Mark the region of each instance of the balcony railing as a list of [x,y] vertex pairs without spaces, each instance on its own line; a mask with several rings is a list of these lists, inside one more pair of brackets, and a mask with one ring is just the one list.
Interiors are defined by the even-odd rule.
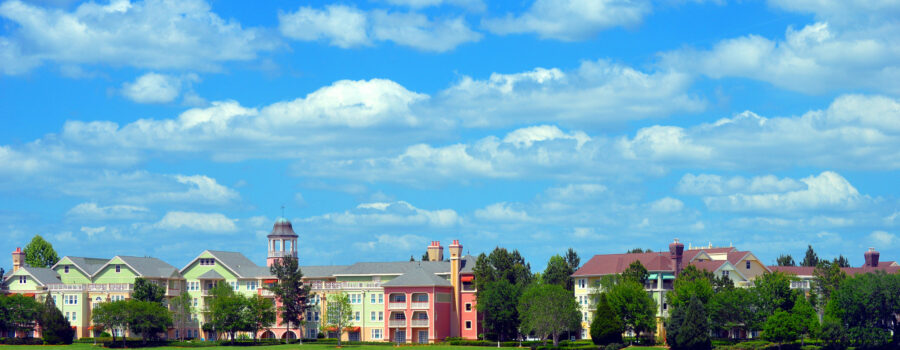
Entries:
[[389,327],[406,327],[406,320],[389,320]]
[[275,296],[273,292],[271,290],[265,289],[259,289],[259,295],[263,297],[273,297]]
[[427,302],[412,302],[411,304],[411,308],[414,309],[428,309],[429,307],[429,303]]
[[167,288],[166,295],[166,296],[171,297],[179,296],[181,294],[181,290],[178,288]]
[[349,282],[345,281],[337,282],[311,281],[305,283],[311,286],[311,290],[349,290],[372,289],[381,289],[381,282]]
[[390,310],[402,310],[406,309],[407,303],[405,302],[390,302],[388,306]]
[[133,284],[48,284],[47,287],[48,291],[55,292],[131,292],[133,289]]
[[411,326],[414,327],[428,327],[429,325],[429,320],[425,319],[415,319],[411,320]]
[[284,257],[291,256],[296,257],[297,252],[293,251],[277,251],[269,250],[268,252],[268,256],[271,257]]

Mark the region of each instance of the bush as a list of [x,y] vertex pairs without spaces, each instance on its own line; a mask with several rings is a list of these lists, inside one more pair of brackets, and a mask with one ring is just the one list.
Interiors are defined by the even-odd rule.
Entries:
[[619,343],[612,343],[608,344],[602,349],[607,350],[619,350],[626,347],[626,345]]
[[0,344],[9,345],[42,345],[44,341],[40,338],[0,338]]
[[610,306],[605,293],[600,296],[590,327],[590,333],[592,342],[597,345],[606,344],[621,343],[622,339],[623,325],[621,321],[615,314],[613,310]]

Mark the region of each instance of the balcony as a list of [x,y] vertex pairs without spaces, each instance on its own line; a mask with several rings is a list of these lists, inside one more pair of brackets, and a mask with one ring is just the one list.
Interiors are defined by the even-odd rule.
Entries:
[[412,302],[411,305],[411,309],[428,309],[429,307],[429,303],[427,302]]
[[388,304],[388,308],[391,310],[405,310],[407,305],[407,303],[405,302],[391,302]]
[[48,284],[47,287],[48,291],[55,292],[127,292],[131,292],[133,289],[133,284],[121,284]]
[[406,327],[407,323],[406,320],[389,320],[389,327]]
[[429,320],[427,319],[414,319],[412,320],[411,321],[411,326],[414,327],[429,327]]
[[314,281],[304,283],[310,286],[311,290],[322,291],[345,290],[364,290],[381,289],[381,282],[336,282]]
[[258,289],[258,292],[260,296],[265,297],[275,297],[274,293],[270,290],[266,289]]
[[178,288],[167,288],[166,292],[166,296],[169,297],[175,297],[180,295],[181,294],[181,290]]

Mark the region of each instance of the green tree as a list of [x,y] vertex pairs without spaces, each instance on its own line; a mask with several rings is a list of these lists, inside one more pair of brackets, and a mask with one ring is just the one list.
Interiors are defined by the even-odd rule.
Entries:
[[769,341],[777,343],[780,350],[783,343],[792,342],[798,339],[800,331],[800,325],[796,317],[788,312],[778,309],[770,316],[769,316],[763,326],[763,338]]
[[59,258],[53,247],[49,242],[45,240],[39,235],[35,235],[28,245],[24,248],[25,258],[25,263],[31,266],[36,267],[49,268],[58,262]]
[[622,273],[623,278],[636,282],[643,286],[647,281],[649,277],[649,273],[639,260],[635,260]]
[[579,269],[581,260],[577,252],[572,248],[568,248],[567,253],[566,251],[565,258],[567,263],[572,271],[576,271]]
[[278,310],[283,324],[287,324],[287,328],[296,327],[299,335],[298,339],[302,344],[302,333],[299,328],[304,324],[304,315],[308,307],[310,287],[302,282],[303,275],[296,258],[290,257],[285,257],[276,261],[270,268],[270,272],[277,278],[277,282],[265,286],[275,295],[276,300],[281,304]]
[[165,293],[165,288],[142,277],[139,277],[134,279],[134,290],[132,296],[133,299],[151,302],[162,303]]
[[780,272],[768,273],[758,276],[754,281],[754,286],[753,290],[756,294],[757,310],[764,320],[766,316],[774,314],[775,310],[789,311],[793,308],[794,298],[793,290],[790,287],[791,278]]
[[669,306],[676,308],[687,303],[692,296],[697,296],[702,305],[707,305],[713,294],[713,289],[711,281],[714,277],[710,272],[698,269],[692,265],[687,265],[679,274],[674,283],[673,290],[665,295]]
[[711,323],[711,327],[718,330],[730,330],[737,329],[747,331],[757,328],[756,300],[752,290],[745,288],[730,288],[732,289],[723,290],[714,294],[708,306]]
[[653,251],[650,249],[645,249],[647,250],[640,248],[632,248],[634,249],[629,249],[626,253],[626,254],[645,253],[649,253]]
[[791,255],[787,254],[781,254],[776,260],[777,265],[780,266],[796,266],[796,264],[794,260]]
[[324,324],[325,323],[328,327],[336,329],[338,333],[337,339],[339,348],[341,345],[341,339],[344,329],[350,325],[352,314],[352,305],[350,302],[349,296],[343,292],[330,295],[327,305],[327,310]]
[[168,310],[160,303],[133,299],[125,300],[125,306],[124,308],[127,312],[127,321],[128,327],[133,333],[141,335],[142,343],[146,345],[147,339],[156,338],[157,334],[165,332],[168,327],[172,325],[172,321]]
[[217,332],[221,331],[229,335],[229,339],[233,342],[234,336],[237,332],[249,328],[245,310],[247,306],[246,298],[239,294],[234,293],[232,287],[223,283],[218,283],[211,291],[212,297],[210,300],[209,309],[211,317],[211,322]]
[[819,320],[815,309],[806,297],[801,293],[797,293],[794,305],[791,311],[791,315],[795,317],[798,328],[797,328],[801,341],[801,347],[805,345],[805,338],[813,334],[817,334],[819,326]]
[[575,330],[580,328],[581,313],[573,294],[560,285],[554,284],[534,284],[524,291],[518,302],[518,312],[520,320],[520,328],[523,333],[533,333],[542,337],[552,337],[554,347],[559,347],[559,334]]
[[483,313],[484,317],[483,322],[484,329],[495,337],[498,342],[514,338],[517,334],[519,323],[516,301],[518,300],[520,293],[518,286],[510,283],[507,279],[499,279],[485,286],[482,294],[478,297],[477,310]]
[[56,306],[52,297],[47,296],[41,309],[38,323],[40,324],[42,337],[45,344],[57,345],[58,344],[71,344],[75,335],[74,331],[67,320]]
[[709,325],[705,307],[699,296],[693,293],[688,300],[677,307],[673,308],[671,317],[666,327],[666,339],[668,344],[672,350],[706,350],[711,349],[711,341],[709,337]]
[[571,286],[574,286],[573,280],[571,276],[574,272],[563,257],[559,255],[554,255],[549,260],[547,266],[542,275],[542,277],[544,284],[555,284],[567,289]]
[[839,255],[839,257],[835,258],[833,262],[842,268],[851,267],[848,259],[842,255]]
[[648,293],[644,290],[643,285],[629,278],[622,277],[616,283],[604,284],[604,290],[607,296],[607,301],[626,330],[629,330],[639,335],[644,332],[650,331],[655,327],[656,303]]
[[817,337],[823,341],[823,349],[828,350],[842,350],[848,347],[848,343],[847,335],[841,322],[841,321],[831,317],[825,317],[818,333],[817,332]]
[[821,299],[818,304],[822,305],[823,309],[830,299],[832,294],[839,288],[844,279],[846,279],[846,275],[841,269],[839,264],[827,261],[821,261],[814,270],[814,279],[811,287],[815,294],[819,296]]
[[476,265],[473,271],[475,277],[476,283],[488,284],[499,279],[505,279],[511,284],[517,285],[521,287],[529,285],[533,281],[534,277],[531,272],[530,264],[528,264],[517,250],[508,251],[504,248],[496,247],[489,255],[483,256],[483,252],[476,260]]
[[837,290],[832,294],[831,299],[827,306],[826,316],[832,317],[840,321],[845,327],[849,339],[854,346],[864,349],[884,347],[891,342],[891,332],[900,330],[897,325],[896,315],[900,314],[900,285],[900,274],[886,274],[882,272],[859,274],[845,279]]
[[245,310],[246,330],[252,332],[254,341],[256,340],[258,331],[261,329],[269,328],[276,320],[276,315],[275,306],[272,300],[258,295],[253,296],[245,299],[247,303]]
[[189,325],[192,320],[192,315],[194,311],[192,304],[192,299],[189,293],[183,292],[178,296],[169,301],[171,316],[174,327],[179,330],[179,337],[182,341],[184,338],[185,330]]
[[[92,320],[95,326],[103,329],[108,330],[112,333],[114,343],[116,338],[116,333],[114,330],[118,329],[124,331],[128,326],[128,311],[125,300],[119,300],[121,301],[107,302],[102,302],[97,307],[92,310]],[[125,343],[125,338],[123,334],[123,348]]]
[[808,267],[814,267],[818,265],[819,259],[817,255],[811,246],[812,245],[808,245],[808,248],[805,254],[804,258],[801,262],[801,266]]
[[624,331],[624,327],[622,323],[608,303],[607,297],[605,293],[600,293],[597,298],[598,303],[590,325],[590,333],[592,342],[597,345],[602,345],[622,342],[622,334]]
[[5,329],[26,333],[30,333],[35,329],[37,321],[41,315],[42,305],[33,298],[18,294],[7,296],[0,296],[2,302],[4,314],[0,315],[0,319],[4,319],[0,323],[5,323]]

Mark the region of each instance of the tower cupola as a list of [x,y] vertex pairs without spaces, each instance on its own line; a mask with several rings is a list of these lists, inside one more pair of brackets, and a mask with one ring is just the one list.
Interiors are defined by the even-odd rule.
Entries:
[[297,242],[299,236],[294,231],[291,222],[283,217],[280,217],[274,224],[271,233],[267,236],[268,242],[267,266],[271,266],[276,261],[284,257],[291,257],[296,258],[298,249]]

